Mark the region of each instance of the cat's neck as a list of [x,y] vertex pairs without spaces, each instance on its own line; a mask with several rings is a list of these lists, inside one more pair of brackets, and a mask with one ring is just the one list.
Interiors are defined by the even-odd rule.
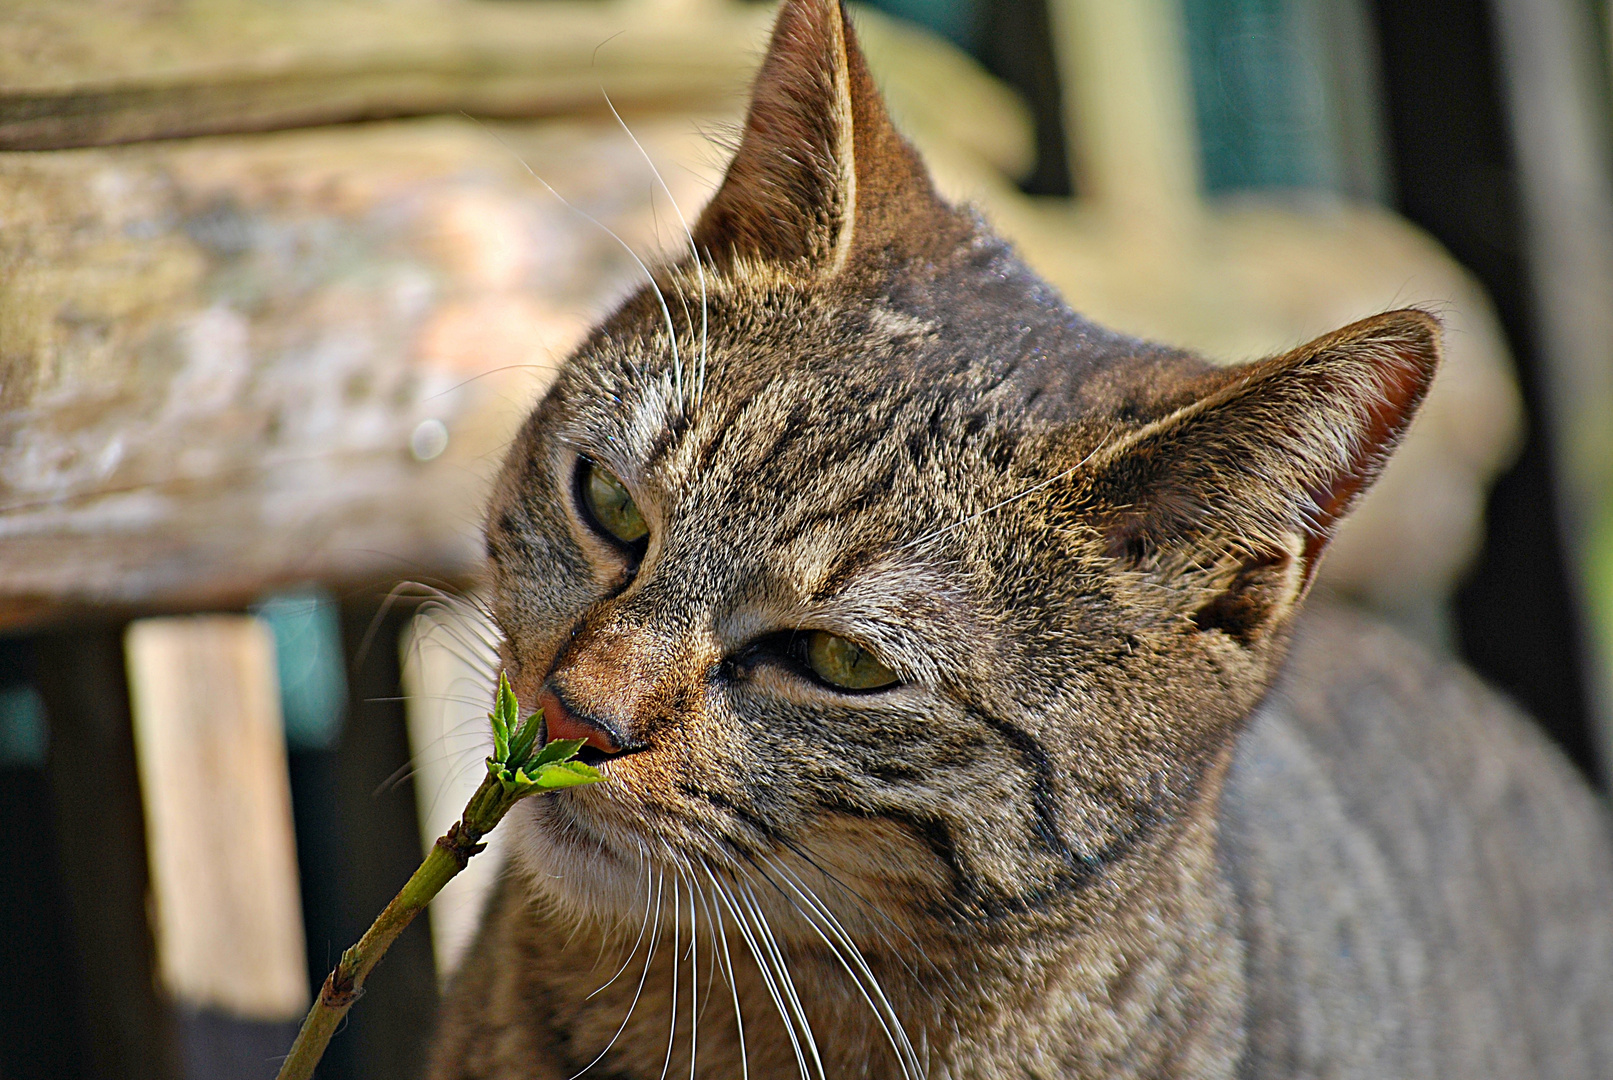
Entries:
[[[996,977],[958,1012],[979,1020],[959,1032],[948,1056],[969,1066],[932,1073],[960,1078],[1023,1075],[1022,1062],[1046,1062],[1048,1075],[1114,1080],[1130,1077],[1231,1077],[1242,1049],[1245,995],[1242,948],[1236,930],[1232,896],[1215,863],[1215,800],[1207,798],[1152,862],[1151,870],[1132,879],[1109,913],[1042,950],[1033,942],[998,957]],[[959,956],[973,967],[980,957],[978,952]],[[976,1063],[1001,1062],[999,1071]]]

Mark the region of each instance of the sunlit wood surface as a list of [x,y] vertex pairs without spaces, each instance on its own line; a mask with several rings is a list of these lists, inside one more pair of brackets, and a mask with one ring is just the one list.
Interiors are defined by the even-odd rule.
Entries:
[[215,615],[149,619],[132,622],[126,634],[126,652],[152,884],[151,902],[159,975],[166,991],[180,1004],[256,1020],[296,1020],[308,1004],[303,928],[289,784],[272,638],[264,625],[252,617]]

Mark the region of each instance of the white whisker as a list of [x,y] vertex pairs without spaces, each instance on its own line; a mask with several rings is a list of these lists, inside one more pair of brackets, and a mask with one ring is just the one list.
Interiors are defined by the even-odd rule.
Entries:
[[[698,926],[697,916],[692,906],[696,900],[699,904],[699,910],[705,913],[707,920],[712,926],[712,933],[715,938],[717,927],[713,919],[704,887],[699,884],[699,875],[688,857],[680,853],[676,858],[686,871],[686,883],[691,886],[691,926]],[[705,999],[699,1006],[699,1016],[703,1017],[709,1004],[715,983],[717,967],[717,955],[714,939],[708,974],[708,989]],[[691,957],[695,952],[695,945],[691,942]],[[698,985],[696,981],[695,991],[698,995]]]
[[611,985],[626,970],[642,941],[650,921],[650,907],[652,899],[652,891],[650,887],[650,879],[651,865],[646,852],[643,851],[641,843],[641,857],[644,863],[646,876],[645,880],[646,904],[639,934],[632,947],[615,974],[603,984],[588,995],[584,1000],[590,1000]]
[[690,924],[691,928],[690,943],[690,978],[689,1013],[691,1026],[690,1037],[690,1080],[694,1080],[696,1067],[698,1041],[697,1037],[699,1016],[696,1003],[698,998],[698,955],[697,951],[698,923],[695,901],[696,884],[691,870],[686,880],[689,890]]
[[708,311],[706,279],[701,258],[688,223],[678,203],[653,160],[622,118],[607,93],[601,90],[607,105],[619,124],[643,157],[672,206],[685,233],[698,276],[701,292],[701,341],[700,364],[696,382],[696,405],[703,400],[708,349]]
[[576,1080],[605,1057],[626,1028],[641,996],[660,937],[661,899],[664,881],[664,871],[658,873],[655,906],[655,920],[646,954],[645,963],[637,989],[620,1026],[606,1045],[593,1060],[567,1080]]
[[676,329],[664,294],[648,266],[624,239],[591,215],[572,204],[541,176],[504,140],[484,123],[473,117],[469,117],[514,157],[526,172],[564,206],[599,228],[617,242],[641,270],[657,298],[665,320],[673,362],[678,398],[681,403],[683,394],[681,360],[678,351]]
[[[785,839],[784,846],[790,851],[858,904],[866,913],[887,925],[906,941],[913,951],[917,952],[937,975],[941,972],[924,950],[922,945],[856,889],[830,870],[799,845]],[[913,979],[919,978],[918,971],[905,960],[904,950],[898,949],[886,934],[877,924],[870,926]]]
[[680,933],[681,925],[681,906],[678,899],[682,876],[681,871],[674,869],[672,907],[674,918],[674,942],[672,952],[671,993],[669,1012],[669,1026],[667,1048],[660,1080],[666,1080],[670,1067],[675,1040],[675,1031],[677,1019],[677,1007],[679,983],[678,976]]
[[820,1080],[827,1080],[810,1023],[789,971],[787,963],[761,907],[747,881],[738,886],[743,890],[743,896],[755,917],[757,933],[774,959],[775,967],[793,1011],[799,1021],[803,1037],[810,1052]]
[[712,881],[720,897],[725,901],[734,917],[737,928],[756,962],[759,973],[779,1013],[796,1059],[802,1080],[810,1080],[810,1074],[805,1056],[791,1014],[787,1008],[779,986],[775,981],[771,965],[753,933],[747,914],[734,893],[713,876]]
[[[897,1057],[905,1078],[916,1080],[921,1075],[916,1054],[896,1012],[858,947],[838,919],[805,883],[798,882],[788,869],[776,860],[764,855],[763,859],[778,872],[792,892],[823,920],[836,940],[832,940],[806,910],[795,904],[808,923],[830,949],[853,982],[880,1024]],[[772,878],[763,871],[763,878],[772,883]],[[849,953],[857,969],[847,959],[845,953]]]
[[[736,978],[734,972],[726,932],[717,898],[712,900],[714,951],[720,947],[722,963],[731,991],[742,1070],[741,1080],[748,1080],[748,1054],[746,1048],[744,1028]],[[715,891],[718,887],[709,863],[701,856],[701,866]]]

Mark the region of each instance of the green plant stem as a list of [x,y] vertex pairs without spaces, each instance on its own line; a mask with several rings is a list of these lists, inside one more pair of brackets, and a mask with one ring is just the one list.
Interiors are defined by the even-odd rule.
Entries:
[[395,939],[453,877],[467,865],[469,858],[484,849],[481,839],[496,826],[512,805],[531,791],[511,791],[490,773],[471,797],[460,820],[438,839],[422,864],[354,946],[346,950],[320,990],[278,1074],[278,1080],[309,1080],[340,1022],[363,991],[364,982]]
[[467,804],[460,820],[438,839],[423,863],[355,945],[344,952],[335,970],[326,979],[278,1074],[279,1080],[309,1080],[341,1020],[362,993],[365,980],[393,942],[436,895],[485,846],[481,841],[517,801],[535,793],[599,782],[604,775],[587,764],[574,760],[584,740],[560,738],[537,743],[545,728],[541,709],[520,720],[518,702],[505,674],[500,674],[491,721],[495,752],[486,761],[488,773]]

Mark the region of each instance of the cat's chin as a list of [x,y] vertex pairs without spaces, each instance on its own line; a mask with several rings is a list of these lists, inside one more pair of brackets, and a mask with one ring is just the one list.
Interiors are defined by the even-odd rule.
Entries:
[[645,889],[654,887],[654,870],[648,867],[642,840],[582,810],[573,791],[532,797],[513,807],[502,827],[511,831],[509,865],[532,889],[571,910],[575,917],[612,922],[642,916],[649,898]]

